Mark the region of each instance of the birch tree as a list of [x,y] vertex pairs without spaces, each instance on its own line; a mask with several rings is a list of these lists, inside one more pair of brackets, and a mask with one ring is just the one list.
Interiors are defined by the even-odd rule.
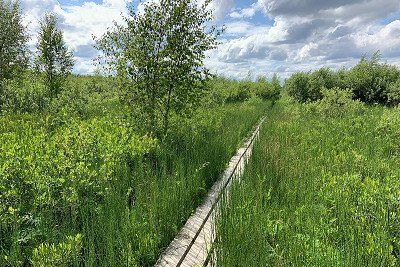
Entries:
[[44,76],[44,81],[50,92],[51,97],[57,96],[61,90],[64,83],[68,75],[70,74],[74,64],[73,56],[72,52],[68,50],[63,37],[63,32],[58,28],[56,16],[52,13],[48,13],[40,22],[40,28],[38,36],[37,51],[35,62],[36,70]]
[[122,90],[122,100],[131,107],[132,115],[146,131],[154,137],[163,138],[168,134],[170,118],[173,114],[183,115],[194,109],[199,101],[199,97],[205,89],[205,82],[210,75],[208,69],[204,67],[205,52],[217,45],[216,37],[221,32],[212,25],[212,11],[209,7],[209,0],[200,5],[195,0],[160,0],[143,4],[141,11],[131,8],[129,14],[125,19],[126,26],[116,25],[97,41],[97,46],[103,53],[103,59],[117,76]]

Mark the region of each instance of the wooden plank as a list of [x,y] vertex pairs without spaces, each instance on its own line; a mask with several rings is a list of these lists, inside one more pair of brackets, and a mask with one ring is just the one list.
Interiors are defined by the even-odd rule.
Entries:
[[265,119],[264,117],[256,128],[253,133],[244,143],[242,147],[238,149],[236,153],[231,159],[226,169],[221,176],[221,179],[214,184],[202,204],[198,207],[193,215],[189,218],[184,226],[176,237],[160,257],[155,266],[179,266],[192,267],[203,266],[206,260],[215,237],[214,226],[214,219],[216,215],[219,198],[225,189],[227,193],[231,184],[234,179],[239,179],[243,172],[245,165],[250,157],[254,141],[258,136],[260,128]]

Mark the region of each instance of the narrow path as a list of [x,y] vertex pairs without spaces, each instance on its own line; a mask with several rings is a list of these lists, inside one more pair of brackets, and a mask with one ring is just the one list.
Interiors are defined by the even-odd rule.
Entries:
[[155,266],[159,267],[164,266],[182,266],[186,267],[201,266],[207,265],[208,262],[207,257],[215,238],[214,231],[214,221],[220,196],[225,190],[229,190],[230,185],[234,179],[239,179],[243,173],[244,167],[251,155],[254,140],[259,136],[259,130],[265,119],[264,117],[259,123],[251,135],[231,159],[220,180],[215,183],[209,192],[204,202],[197,208],[195,213],[189,218],[184,226],[162,255],[160,257]]

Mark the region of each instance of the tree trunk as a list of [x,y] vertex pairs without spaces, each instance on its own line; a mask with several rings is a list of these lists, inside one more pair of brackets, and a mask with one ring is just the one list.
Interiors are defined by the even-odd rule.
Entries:
[[169,87],[166,106],[166,111],[164,115],[163,136],[163,140],[167,135],[167,134],[169,126],[169,116],[171,104],[171,96],[173,88],[172,84],[170,84]]

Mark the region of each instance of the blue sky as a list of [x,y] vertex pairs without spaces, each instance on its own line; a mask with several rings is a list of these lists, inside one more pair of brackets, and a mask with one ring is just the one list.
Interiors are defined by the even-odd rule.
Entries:
[[[254,77],[261,75],[270,77],[277,72],[283,79],[298,70],[310,70],[326,66],[336,69],[342,66],[349,67],[356,63],[363,54],[371,55],[376,49],[381,51],[383,59],[392,64],[400,65],[400,0],[213,0],[210,7],[214,9],[215,24],[226,26],[226,32],[221,38],[222,43],[217,49],[208,52],[207,66],[216,73],[235,78],[242,78],[250,75]],[[29,27],[31,35],[31,47],[34,48],[38,26],[37,20],[48,10],[57,13],[68,46],[75,52],[76,65],[74,71],[78,73],[90,73],[94,71],[93,60],[98,53],[93,47],[93,36],[101,36],[114,21],[122,23],[121,15],[126,14],[126,0],[22,0],[25,20]]]

